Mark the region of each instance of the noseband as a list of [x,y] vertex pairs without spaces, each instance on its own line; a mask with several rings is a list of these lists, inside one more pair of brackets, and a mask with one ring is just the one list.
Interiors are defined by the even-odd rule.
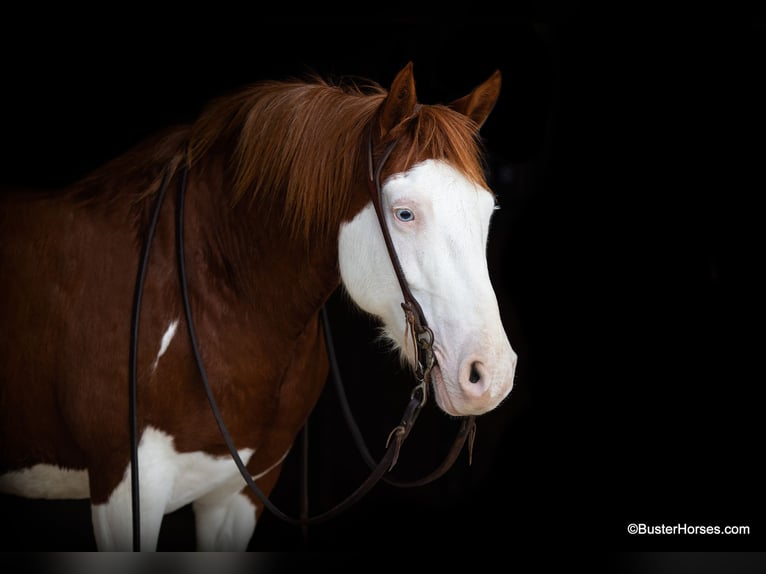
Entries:
[[[176,250],[179,279],[183,304],[191,345],[198,371],[219,430],[245,482],[264,505],[278,518],[293,525],[302,527],[323,522],[341,513],[364,496],[380,480],[399,487],[411,487],[425,485],[439,478],[451,468],[467,439],[469,444],[469,465],[475,434],[475,416],[464,417],[452,447],[442,463],[428,475],[418,480],[402,481],[385,476],[396,464],[400,450],[428,396],[428,386],[435,361],[433,350],[434,337],[421,307],[410,290],[393,243],[382,206],[381,172],[384,165],[396,145],[396,140],[389,143],[376,167],[374,166],[372,139],[370,138],[368,148],[368,188],[391,261],[404,298],[401,305],[405,315],[406,323],[416,354],[415,374],[417,381],[398,425],[392,429],[386,442],[386,451],[377,463],[367,449],[358,426],[351,413],[340,376],[325,307],[320,309],[331,370],[345,416],[361,454],[372,473],[351,495],[329,510],[310,518],[305,507],[300,518],[291,517],[276,507],[255,483],[242,460],[223,420],[212,392],[198,346],[189,297],[185,267],[183,226],[184,222],[184,198],[187,185],[188,165],[181,165],[176,204]],[[164,197],[173,171],[170,164],[165,168],[142,249],[134,294],[129,361],[129,375],[130,397],[129,401],[133,543],[134,550],[140,550],[140,505],[138,463],[137,367],[138,328],[143,288],[151,246]]]

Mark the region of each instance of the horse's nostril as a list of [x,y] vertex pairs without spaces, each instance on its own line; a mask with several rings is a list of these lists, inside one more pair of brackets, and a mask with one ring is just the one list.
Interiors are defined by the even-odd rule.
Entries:
[[481,378],[481,376],[477,367],[477,363],[475,361],[471,366],[471,370],[469,378],[470,383],[477,383]]

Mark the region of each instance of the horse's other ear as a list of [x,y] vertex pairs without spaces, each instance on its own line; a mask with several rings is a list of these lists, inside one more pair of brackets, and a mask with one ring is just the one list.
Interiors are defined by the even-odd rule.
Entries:
[[381,137],[383,137],[403,120],[411,115],[414,111],[417,101],[413,71],[413,64],[411,60],[395,77],[387,95],[380,108],[379,119],[381,131]]
[[477,87],[469,94],[450,103],[449,107],[467,116],[476,123],[480,129],[494,107],[498,99],[501,85],[501,74],[500,70],[496,70],[487,80]]

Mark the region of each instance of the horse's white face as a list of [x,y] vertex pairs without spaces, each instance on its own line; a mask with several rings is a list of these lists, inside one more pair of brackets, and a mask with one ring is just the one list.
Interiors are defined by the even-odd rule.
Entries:
[[[497,301],[488,273],[486,250],[490,220],[494,207],[494,198],[490,192],[472,183],[446,162],[428,160],[403,173],[389,177],[382,187],[382,204],[395,248],[412,293],[420,304],[435,338],[434,349],[438,364],[433,371],[434,391],[438,406],[448,414],[459,416],[482,414],[496,407],[509,393],[512,387],[517,356],[511,347],[501,321]],[[381,318],[385,332],[412,365],[415,360],[412,344],[406,340],[406,320],[401,307],[402,293],[387,251],[374,208],[371,202],[352,220],[341,227],[339,238],[339,258],[342,281],[352,299],[364,310]]]

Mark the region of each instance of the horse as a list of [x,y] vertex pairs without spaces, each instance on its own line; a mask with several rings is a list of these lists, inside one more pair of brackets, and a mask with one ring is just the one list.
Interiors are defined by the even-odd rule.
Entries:
[[[200,384],[199,355],[220,415],[249,477],[268,497],[278,479],[284,461],[319,397],[331,369],[320,314],[330,295],[340,288],[358,311],[378,321],[382,338],[407,368],[421,373],[440,410],[450,417],[479,416],[499,406],[512,390],[517,357],[506,334],[488,270],[486,250],[496,197],[487,184],[485,154],[479,131],[497,102],[502,81],[499,69],[466,95],[446,104],[420,104],[417,99],[412,61],[398,71],[387,90],[373,80],[336,81],[318,76],[257,82],[210,101],[193,122],[151,136],[64,189],[8,192],[2,196],[0,259],[5,280],[0,287],[0,491],[21,497],[51,499],[88,499],[98,551],[134,549],[137,515],[140,550],[155,550],[164,515],[191,504],[198,550],[246,550],[265,505],[242,480]],[[185,272],[178,278],[176,214],[183,202]],[[420,340],[425,332],[431,337],[431,358],[423,373]],[[166,188],[183,187],[186,200],[172,194],[161,200]],[[370,194],[373,170],[379,197]],[[131,506],[135,490],[141,493],[137,509]]]

